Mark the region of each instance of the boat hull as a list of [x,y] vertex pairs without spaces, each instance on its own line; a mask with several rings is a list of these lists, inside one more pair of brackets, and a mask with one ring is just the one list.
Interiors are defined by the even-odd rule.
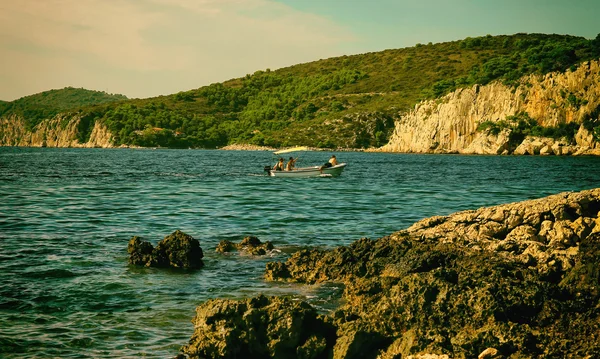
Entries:
[[346,163],[342,163],[332,167],[324,168],[321,171],[319,166],[308,167],[298,168],[291,171],[269,171],[269,175],[275,177],[293,178],[312,177],[335,177],[340,176],[346,166]]

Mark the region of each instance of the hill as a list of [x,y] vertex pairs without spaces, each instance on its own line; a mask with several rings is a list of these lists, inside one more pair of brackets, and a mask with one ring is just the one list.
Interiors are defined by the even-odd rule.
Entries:
[[[398,119],[420,101],[436,99],[458,88],[464,88],[497,80],[514,87],[522,76],[577,69],[579,63],[600,57],[600,36],[593,40],[567,35],[517,34],[508,36],[486,36],[436,44],[418,44],[414,47],[326,59],[272,71],[268,69],[237,79],[167,96],[144,99],[136,99],[83,107],[76,110],[83,123],[81,139],[85,140],[96,122],[103,124],[113,136],[114,145],[215,148],[230,144],[241,143],[279,147],[294,145],[307,145],[317,147],[344,147],[359,148],[378,147],[386,144]],[[28,113],[22,112],[29,124],[35,124],[42,116],[34,112],[33,122]]]
[[88,90],[80,88],[67,87],[62,89],[55,89],[28,96],[23,97],[11,102],[0,101],[0,116],[18,115],[24,118],[26,122],[26,126],[30,129],[37,125],[40,121],[54,117],[56,114],[89,105],[94,105],[118,101],[127,100],[127,96],[116,94],[109,94],[105,92]]

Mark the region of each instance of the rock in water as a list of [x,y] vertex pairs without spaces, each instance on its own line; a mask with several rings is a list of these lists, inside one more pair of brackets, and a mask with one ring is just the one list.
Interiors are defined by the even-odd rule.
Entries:
[[139,237],[135,236],[131,238],[128,245],[129,259],[130,264],[152,267],[166,267],[195,269],[203,266],[203,252],[200,246],[199,241],[181,231],[177,230],[160,241],[155,248],[149,242],[143,241]]
[[244,254],[257,255],[265,255],[269,251],[273,250],[274,248],[273,244],[270,241],[262,242],[255,236],[248,236],[243,238],[243,239],[240,243],[236,244],[228,240],[222,240],[217,247],[216,251],[220,253],[226,253],[231,252],[237,250]]
[[153,247],[151,243],[144,241],[138,236],[133,236],[130,240],[128,244],[129,262],[130,264],[139,265],[145,265],[150,262],[151,262],[152,258]]

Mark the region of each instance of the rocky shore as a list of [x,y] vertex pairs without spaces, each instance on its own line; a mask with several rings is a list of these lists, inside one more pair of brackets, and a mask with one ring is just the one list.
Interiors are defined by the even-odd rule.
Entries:
[[195,330],[188,344],[183,347],[180,357],[199,358],[491,358],[600,358],[600,188],[576,193],[562,193],[544,198],[423,219],[406,229],[375,240],[363,238],[347,246],[329,250],[309,249],[297,252],[285,262],[271,262],[266,265],[265,280],[317,284],[327,282],[339,282],[345,285],[340,306],[331,312],[320,312],[309,304],[293,298],[260,296],[242,300],[210,300],[198,306],[194,320]]

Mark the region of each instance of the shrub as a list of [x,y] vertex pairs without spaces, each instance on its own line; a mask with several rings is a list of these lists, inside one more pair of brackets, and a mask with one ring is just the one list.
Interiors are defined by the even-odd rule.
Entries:
[[517,144],[523,141],[526,136],[547,137],[557,139],[564,138],[572,143],[579,127],[578,123],[562,123],[556,126],[550,127],[544,127],[539,125],[536,120],[531,118],[526,112],[521,112],[515,115],[509,116],[504,120],[495,122],[491,121],[485,121],[479,124],[477,131],[483,131],[488,130],[490,134],[497,135],[504,129],[508,127],[511,131],[509,137],[509,141],[513,144]]

